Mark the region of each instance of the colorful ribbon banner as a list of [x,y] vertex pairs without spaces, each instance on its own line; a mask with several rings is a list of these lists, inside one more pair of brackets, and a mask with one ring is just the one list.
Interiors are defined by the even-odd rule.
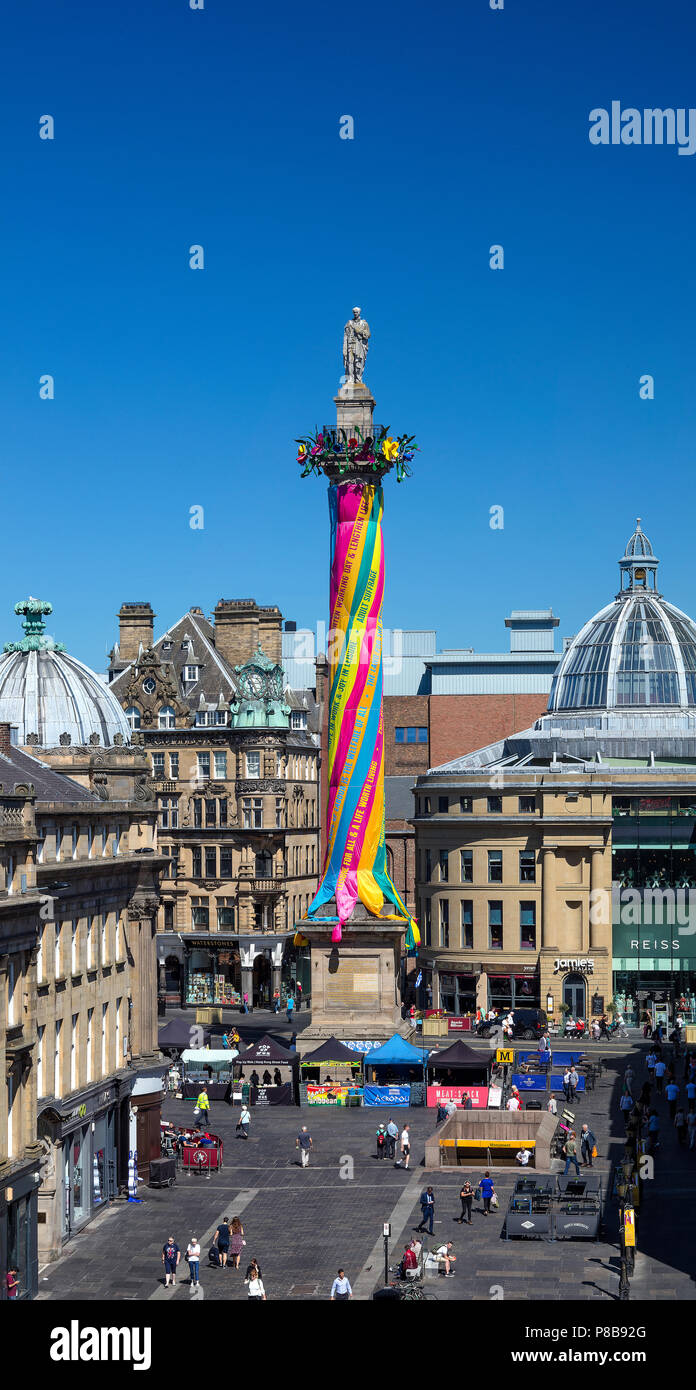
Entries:
[[421,941],[418,929],[387,873],[385,840],[384,755],[382,689],[382,609],[384,585],[384,561],[382,531],[383,489],[373,484],[346,482],[329,487],[331,530],[331,619],[328,652],[330,679],[328,836],[322,879],[306,916],[315,921],[318,907],[335,899],[338,919],[331,938],[340,942],[343,925],[350,919],[358,899],[377,917],[387,900],[397,910],[388,917],[406,922],[406,948],[413,948]]

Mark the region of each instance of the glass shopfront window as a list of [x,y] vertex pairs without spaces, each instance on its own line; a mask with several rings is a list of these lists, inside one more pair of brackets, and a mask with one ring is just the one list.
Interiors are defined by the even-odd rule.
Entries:
[[186,1002],[190,1005],[208,1005],[214,1003],[214,957],[212,952],[201,950],[193,950],[187,960],[186,981]]
[[488,1007],[498,1010],[507,1010],[519,1008],[540,1008],[540,982],[538,972],[532,975],[524,974],[495,975],[490,973],[488,977],[489,1003]]
[[612,881],[623,888],[696,888],[696,801],[691,798],[662,797],[618,797],[613,799],[612,868]]
[[95,1121],[92,1148],[92,1200],[95,1207],[114,1198],[116,1193],[115,1111],[112,1109]]
[[440,974],[440,1007],[448,1013],[459,1016],[475,1012],[476,1006],[476,976],[472,974],[456,973],[456,974]]
[[63,1143],[63,1235],[66,1239],[76,1227],[82,1224],[91,1211],[91,1177],[89,1166],[91,1157],[90,1130],[89,1125],[84,1125],[67,1137]]
[[31,1242],[32,1214],[32,1194],[28,1194],[9,1203],[7,1210],[7,1249],[6,1268],[17,1270],[19,1289],[17,1297],[20,1299],[31,1295],[32,1273]]

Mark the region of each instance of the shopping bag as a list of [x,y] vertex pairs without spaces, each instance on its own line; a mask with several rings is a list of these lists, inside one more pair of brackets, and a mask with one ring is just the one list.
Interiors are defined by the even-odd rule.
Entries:
[[199,1117],[200,1115],[200,1110],[198,1106],[197,1105],[194,1109],[193,1114],[195,1118]]
[[592,1157],[593,1159],[598,1157],[598,1152],[597,1147],[598,1146],[594,1145],[592,1151]]
[[482,1195],[480,1186],[476,1186],[478,1187],[475,1190],[475,1199],[480,1200]]
[[499,1205],[497,1194],[494,1192],[491,1197],[491,1209],[497,1209]]

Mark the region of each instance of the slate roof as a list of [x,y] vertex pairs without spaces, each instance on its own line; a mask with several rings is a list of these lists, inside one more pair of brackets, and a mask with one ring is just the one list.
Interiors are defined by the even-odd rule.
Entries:
[[10,754],[0,753],[0,781],[5,795],[11,794],[16,784],[32,784],[37,801],[45,802],[101,804],[100,798],[70,778],[53,770],[38,759],[14,747]]

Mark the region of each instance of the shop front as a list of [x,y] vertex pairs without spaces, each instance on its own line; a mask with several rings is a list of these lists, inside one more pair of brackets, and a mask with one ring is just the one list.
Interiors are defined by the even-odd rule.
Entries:
[[38,1292],[38,1260],[37,1231],[39,1162],[36,1158],[26,1164],[21,1164],[8,1176],[0,1187],[0,1272],[2,1276],[1,1299],[7,1298],[6,1274],[11,1268],[17,1272],[18,1288],[17,1298],[21,1300],[32,1300]]
[[499,964],[490,960],[483,966],[487,979],[488,987],[487,1010],[493,1009],[497,1012],[526,1008],[541,1008],[539,963]]
[[113,1082],[86,1090],[71,1098],[70,1111],[52,1104],[38,1115],[39,1135],[45,1150],[39,1194],[38,1239],[40,1261],[56,1259],[64,1244],[90,1221],[94,1214],[117,1195],[123,1176],[120,1170],[121,1157],[128,1142],[128,1100],[134,1077],[125,1082]]
[[682,932],[678,923],[671,922],[666,925],[632,925],[616,920],[613,927],[613,979],[614,1001],[630,1025],[643,1025],[647,1016],[653,1025],[657,1022],[672,1023],[678,1013],[686,1022],[696,1021],[696,947],[690,930]]
[[241,1003],[241,967],[239,946],[236,938],[227,937],[223,940],[217,941],[184,938],[184,1002],[187,1007],[217,1005],[238,1007]]

